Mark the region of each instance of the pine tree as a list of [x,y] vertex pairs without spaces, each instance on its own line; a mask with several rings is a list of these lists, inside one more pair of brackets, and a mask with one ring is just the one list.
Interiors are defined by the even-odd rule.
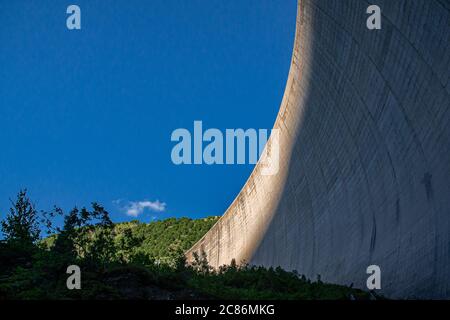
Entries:
[[21,190],[18,194],[15,203],[11,199],[12,206],[5,220],[1,222],[1,228],[7,243],[12,244],[18,244],[25,247],[34,245],[40,236],[40,231],[38,219],[39,218],[38,214],[30,200],[27,196],[27,190]]

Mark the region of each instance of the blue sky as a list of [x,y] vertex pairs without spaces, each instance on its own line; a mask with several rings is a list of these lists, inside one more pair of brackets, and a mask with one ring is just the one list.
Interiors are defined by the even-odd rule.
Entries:
[[[126,214],[126,208],[144,222],[168,217],[221,215],[239,191],[252,169],[252,165],[175,166],[169,157],[174,143],[170,141],[170,134],[177,128],[192,128],[194,120],[202,120],[205,128],[271,128],[280,104],[289,68],[295,29],[296,0],[188,0],[108,1],[104,0],[48,1],[0,1],[0,218],[4,218],[10,199],[24,186],[40,210],[51,209],[54,204],[67,210],[74,206],[85,206],[96,200],[109,210],[115,222],[134,219]],[[66,9],[72,3],[81,7],[82,30],[71,31],[66,28]]]

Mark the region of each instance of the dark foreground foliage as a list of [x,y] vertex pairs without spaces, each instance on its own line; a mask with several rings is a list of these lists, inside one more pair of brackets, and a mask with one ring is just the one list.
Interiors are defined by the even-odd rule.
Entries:
[[[209,229],[218,217],[198,220],[184,219],[173,219],[147,224],[136,222],[113,224],[104,208],[94,202],[91,210],[75,208],[66,215],[58,208],[51,212],[38,214],[23,190],[13,205],[7,218],[1,225],[6,239],[0,242],[0,299],[206,299],[369,299],[369,293],[347,287],[323,283],[319,280],[313,282],[294,272],[287,272],[280,268],[270,269],[245,265],[239,266],[234,262],[217,270],[209,268],[205,253],[196,254],[194,263],[187,265],[183,253]],[[69,265],[78,265],[81,270],[81,290],[68,290],[66,284],[68,275],[66,271]],[[38,216],[44,217],[40,221],[55,235],[40,240]],[[58,215],[64,217],[64,226],[60,228],[52,227],[52,219]]]

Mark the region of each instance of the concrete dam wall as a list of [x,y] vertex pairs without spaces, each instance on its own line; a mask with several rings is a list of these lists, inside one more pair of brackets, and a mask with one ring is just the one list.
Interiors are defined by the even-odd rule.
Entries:
[[[274,127],[280,131],[278,141],[271,137],[266,146],[267,154],[263,155],[239,194],[218,222],[186,255],[191,260],[193,251],[205,251],[210,264],[215,267],[229,263],[233,259],[263,266],[280,266],[288,270],[295,270],[314,280],[320,274],[323,281],[366,288],[367,266],[375,264],[381,268],[381,293],[390,297],[409,298],[450,298],[450,1],[442,0],[299,0],[297,11],[296,32],[291,66],[284,95]],[[278,142],[280,166],[277,175],[262,174],[264,158],[269,155]],[[381,30],[370,30],[366,27],[367,7],[376,3],[381,9]]]

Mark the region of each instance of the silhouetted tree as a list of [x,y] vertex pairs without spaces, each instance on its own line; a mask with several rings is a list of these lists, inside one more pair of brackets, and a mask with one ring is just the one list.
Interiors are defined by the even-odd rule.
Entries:
[[[56,230],[58,233],[54,246],[52,248],[52,252],[59,256],[65,261],[69,260],[74,260],[77,255],[77,249],[76,247],[78,234],[77,236],[78,229],[81,225],[81,221],[79,217],[79,211],[77,208],[73,208],[64,218],[64,224],[62,229],[56,228]],[[54,209],[62,213],[62,210],[58,208]]]
[[[107,211],[101,206],[96,203],[92,203],[93,211],[82,210],[88,218],[84,222],[88,232],[88,237],[83,237],[89,239],[83,249],[84,249],[85,258],[94,263],[99,263],[104,264],[114,261],[116,249],[114,242],[114,225],[111,220]],[[95,219],[99,220],[97,224],[88,223]]]
[[21,190],[18,194],[15,203],[11,199],[12,206],[9,211],[9,213],[6,217],[6,220],[1,222],[1,227],[3,234],[4,232],[6,242],[12,244],[20,244],[21,246],[28,247],[33,246],[40,237],[40,231],[38,218],[38,214],[30,200],[27,196],[27,190]]
[[[52,251],[58,255],[65,261],[72,261],[78,258],[82,258],[88,263],[95,264],[111,262],[115,256],[116,249],[114,243],[113,231],[114,225],[111,220],[107,211],[101,206],[96,203],[92,203],[92,212],[85,208],[79,209],[75,207],[64,218],[64,224],[62,229],[55,228],[57,235]],[[56,213],[61,214],[61,209],[55,208]],[[53,217],[55,213],[51,213],[47,216]]]

